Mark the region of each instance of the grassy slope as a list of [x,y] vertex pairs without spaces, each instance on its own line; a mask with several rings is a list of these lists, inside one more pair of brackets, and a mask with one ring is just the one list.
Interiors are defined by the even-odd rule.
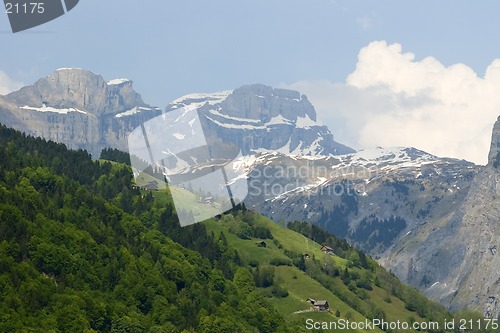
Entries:
[[[273,297],[268,299],[284,317],[292,321],[302,322],[305,327],[306,320],[310,318],[316,321],[338,321],[335,311],[340,310],[340,318],[356,321],[364,321],[365,317],[344,302],[332,292],[304,272],[293,266],[277,266],[275,273],[275,277],[290,294],[285,298]],[[337,256],[326,255],[320,250],[321,245],[298,233],[283,227],[263,216],[258,215],[257,219],[258,223],[263,223],[271,232],[274,238],[282,248],[278,247],[273,240],[265,239],[267,247],[263,248],[255,245],[260,239],[241,239],[229,231],[231,226],[243,222],[232,219],[232,216],[228,216],[228,220],[224,218],[220,220],[211,219],[203,222],[208,231],[213,231],[216,236],[223,231],[230,247],[237,249],[240,255],[245,262],[255,261],[262,265],[268,265],[273,258],[290,259],[285,255],[284,250],[290,250],[295,252],[306,253],[315,258],[321,260],[326,257],[330,258],[338,268],[345,269],[348,260]],[[386,313],[386,321],[408,321],[411,317],[417,321],[425,321],[414,312],[407,310],[403,301],[390,294],[390,291],[382,289],[372,284],[373,290],[368,292],[368,301],[378,305]],[[153,192],[157,202],[161,204],[172,204],[172,198],[169,191],[175,191],[177,195],[193,195],[182,189],[175,187],[168,187],[167,189]],[[330,312],[308,312],[296,313],[310,308],[307,298],[327,300],[330,306]],[[359,268],[350,268],[350,270],[364,272]],[[338,285],[346,289],[342,282],[338,280]],[[368,330],[345,332],[370,332]],[[371,332],[381,332],[378,328]]]
[[[271,298],[271,303],[287,318],[304,322],[309,318],[320,321],[336,321],[335,311],[339,310],[342,318],[357,321],[364,321],[365,317],[360,314],[319,283],[304,272],[293,266],[277,266],[275,276],[288,291],[290,295],[285,298]],[[274,238],[282,245],[282,249],[278,248],[272,240],[266,239],[267,248],[263,248],[256,246],[257,239],[244,240],[229,232],[230,224],[239,222],[218,220],[211,220],[204,222],[208,230],[212,231],[217,235],[223,230],[230,246],[238,250],[242,258],[247,261],[257,261],[261,264],[268,264],[272,258],[288,258],[284,253],[284,249],[292,250],[297,252],[306,253],[320,260],[327,255],[320,251],[321,245],[294,231],[284,228],[260,215],[260,220],[266,223]],[[390,304],[386,300],[390,292],[374,286],[373,290],[368,292],[369,300],[379,306],[386,313],[388,321],[407,320],[412,317],[419,321],[422,319],[415,313],[407,310],[403,302],[394,296],[390,296]],[[310,306],[306,301],[309,297],[315,299],[328,300],[331,309],[329,313],[317,312],[296,313],[294,312],[308,309]],[[339,266],[344,268],[347,263],[345,259],[335,256],[328,256]]]

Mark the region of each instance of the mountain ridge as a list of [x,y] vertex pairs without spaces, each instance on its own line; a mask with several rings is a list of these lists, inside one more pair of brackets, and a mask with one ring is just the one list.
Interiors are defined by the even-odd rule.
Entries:
[[[164,113],[158,108],[147,105],[133,88],[133,81],[126,79],[116,79],[107,81],[101,76],[85,69],[61,68],[46,77],[7,95],[0,97],[0,122],[29,134],[64,143],[72,149],[86,149],[97,159],[101,150],[105,148],[116,148],[127,151],[127,135],[139,125]],[[353,152],[352,149],[334,141],[328,128],[317,123],[315,110],[306,97],[295,91],[273,88],[258,84],[244,86],[219,94],[191,94],[178,98],[167,106],[165,112],[172,111],[181,107],[192,109],[198,109],[209,131],[214,131],[224,139],[238,142],[245,154],[261,149],[276,150],[281,148],[288,153],[293,152],[306,155],[325,154],[339,154]]]
[[253,154],[260,151],[282,151],[288,154],[292,153],[304,155],[337,155],[353,152],[353,149],[334,141],[333,136],[326,126],[320,125],[316,120],[316,111],[305,95],[296,91],[274,88],[258,84],[253,84],[222,92],[203,94],[189,94],[175,100],[167,106],[166,113],[183,107],[190,110],[197,109],[208,135],[213,135],[236,144],[241,150],[243,155]]
[[4,96],[0,96],[0,122],[29,134],[64,143],[72,149],[85,149],[97,158],[103,148],[112,147],[127,150],[126,139],[129,132],[146,120],[161,113],[161,110],[144,103],[140,95],[134,91],[131,80],[106,81],[99,75],[83,69],[74,69],[62,68],[28,86]]

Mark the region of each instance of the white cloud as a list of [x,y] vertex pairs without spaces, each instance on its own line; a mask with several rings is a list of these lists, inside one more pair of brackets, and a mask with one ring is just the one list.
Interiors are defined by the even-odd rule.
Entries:
[[4,95],[16,90],[20,89],[22,86],[22,84],[11,79],[7,74],[0,70],[0,95]]
[[487,68],[484,77],[480,77],[469,67],[463,64],[457,64],[447,67],[431,56],[417,62],[413,53],[403,53],[400,44],[388,44],[384,41],[371,42],[359,52],[356,68],[347,78],[345,83],[333,83],[329,81],[303,81],[285,86],[298,90],[307,95],[318,111],[318,118],[332,129],[338,141],[359,148],[378,146],[413,146],[437,155],[461,158],[480,164],[486,164],[491,135],[491,129],[500,111],[500,59],[494,60]]

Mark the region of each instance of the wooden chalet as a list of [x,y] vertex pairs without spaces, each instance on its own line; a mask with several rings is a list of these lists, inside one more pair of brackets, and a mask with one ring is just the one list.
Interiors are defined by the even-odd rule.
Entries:
[[312,305],[314,310],[319,311],[329,311],[329,305],[327,301],[325,300],[319,300],[317,301],[313,299],[309,298],[306,300]]
[[334,255],[334,251],[333,248],[332,248],[328,246],[324,245],[321,247],[321,251],[325,253],[330,255]]

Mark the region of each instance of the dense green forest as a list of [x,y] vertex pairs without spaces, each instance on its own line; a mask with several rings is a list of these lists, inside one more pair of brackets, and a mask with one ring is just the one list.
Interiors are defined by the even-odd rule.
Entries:
[[[92,161],[86,152],[68,150],[62,145],[31,138],[2,127],[0,131],[0,272],[0,332],[258,332],[291,332],[295,331],[259,293],[249,293],[244,280],[240,284],[232,280],[239,264],[237,251],[225,248],[219,238],[207,234],[202,223],[181,230],[171,205],[156,205],[152,193],[142,193],[132,187],[132,176],[128,167],[116,163]],[[201,252],[187,249],[178,243],[187,244]]]
[[[85,151],[70,151],[63,145],[28,136],[0,126],[0,332],[121,332],[136,333],[185,332],[305,332],[304,316],[293,315],[297,309],[307,308],[302,296],[302,281],[307,281],[313,290],[331,295],[332,310],[325,319],[353,318],[358,319],[405,315],[401,320],[444,320],[452,317],[443,307],[429,301],[415,290],[403,284],[364,254],[318,228],[302,222],[291,223],[288,230],[241,206],[220,218],[182,228],[179,224],[168,191],[142,191],[134,186],[131,172],[124,154],[113,150],[103,151],[102,161],[93,161]],[[336,255],[322,255],[318,244],[331,245]],[[257,240],[266,243],[265,248],[255,246]],[[305,240],[311,250],[301,245]]]

